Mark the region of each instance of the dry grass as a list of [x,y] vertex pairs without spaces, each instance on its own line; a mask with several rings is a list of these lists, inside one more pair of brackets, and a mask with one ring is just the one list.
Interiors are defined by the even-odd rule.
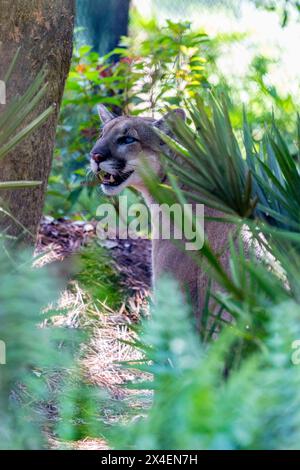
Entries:
[[[139,361],[143,356],[138,350],[123,342],[132,342],[135,338],[135,334],[130,328],[134,317],[138,318],[138,312],[131,309],[136,305],[135,299],[130,299],[129,313],[124,302],[119,311],[114,311],[106,304],[99,302],[94,303],[87,293],[83,291],[76,282],[72,282],[69,289],[63,291],[56,308],[66,310],[67,314],[52,316],[50,321],[53,325],[63,327],[88,329],[90,333],[88,342],[82,345],[82,357],[80,365],[87,381],[107,392],[113,400],[130,402],[130,408],[138,410],[145,407],[145,401],[141,402],[137,392],[123,386],[128,383],[145,379],[146,375],[134,369],[123,367],[120,363],[127,361]],[[87,438],[74,442],[59,442],[50,435],[49,440],[50,448],[64,448],[80,450],[104,450],[109,448],[107,443],[102,439]],[[112,410],[109,401],[108,410],[100,410],[106,417],[106,422],[114,423],[129,417],[121,416]],[[148,402],[151,402],[151,394],[149,393]],[[49,319],[46,325],[49,326]]]
[[[128,293],[121,306],[117,311],[111,309],[108,303],[93,299],[76,281],[72,280],[61,294],[58,304],[49,306],[53,309],[64,310],[65,314],[52,316],[50,320],[45,321],[44,326],[55,326],[84,329],[89,331],[89,341],[82,345],[81,365],[85,378],[91,383],[106,391],[113,400],[129,402],[131,408],[138,410],[145,407],[145,401],[141,402],[137,392],[124,387],[126,383],[144,379],[145,375],[135,369],[122,367],[120,363],[126,361],[139,361],[142,357],[141,352],[127,344],[135,339],[135,334],[129,326],[138,322],[141,315],[145,316],[148,312],[149,282],[149,273],[147,269],[147,257],[143,250],[149,250],[148,246],[143,239],[141,253],[137,253],[138,241],[134,241],[134,253],[133,257],[121,244],[117,244],[114,250],[109,250],[116,268],[121,274],[123,286],[127,286]],[[42,228],[42,233],[46,233],[46,238],[41,235],[39,241],[39,251],[42,255],[36,264],[42,266],[49,263],[63,260],[66,254],[70,254],[70,246],[78,248],[78,243],[68,237],[68,245],[65,251],[57,228],[62,228],[65,238],[66,228],[61,221],[60,224],[54,224],[56,241],[53,243],[51,239],[51,227],[43,223]],[[70,448],[87,450],[91,449],[103,450],[108,448],[107,443],[101,439],[87,438],[74,443],[58,442],[50,435],[49,442],[50,448]],[[128,418],[113,414],[110,409],[107,415],[107,422],[113,422]],[[72,233],[76,238],[80,232],[77,225],[73,230],[71,223],[67,222],[68,233]],[[146,401],[151,402],[150,392]],[[64,273],[64,262],[60,270]],[[82,235],[82,239],[86,244],[86,239]],[[146,273],[144,267],[146,262]]]
[[48,440],[50,448],[54,450],[108,450],[109,447],[106,441],[102,439],[97,439],[89,437],[73,442],[65,442],[63,443],[57,440],[50,436],[49,435]]
[[110,391],[114,398],[120,399],[134,392],[122,388],[122,386],[128,382],[132,382],[136,379],[141,377],[141,373],[121,367],[120,363],[126,361],[138,361],[143,358],[140,353],[129,345],[122,341],[130,342],[135,339],[135,335],[130,328],[131,319],[118,312],[113,312],[107,307],[105,312],[102,305],[102,312],[99,311],[99,320],[98,325],[94,327],[90,342],[85,345],[85,357],[83,364],[88,374],[89,380],[93,383],[102,387]]

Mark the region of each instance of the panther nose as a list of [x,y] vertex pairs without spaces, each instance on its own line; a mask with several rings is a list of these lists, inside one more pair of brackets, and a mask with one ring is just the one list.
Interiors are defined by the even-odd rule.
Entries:
[[99,163],[104,160],[104,158],[101,154],[97,153],[91,153],[91,158],[97,163]]

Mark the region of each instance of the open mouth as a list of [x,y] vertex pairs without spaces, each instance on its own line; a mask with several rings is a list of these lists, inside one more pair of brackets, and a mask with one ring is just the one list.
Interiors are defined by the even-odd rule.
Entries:
[[106,186],[113,187],[118,186],[124,182],[130,177],[133,172],[134,171],[130,171],[125,173],[116,174],[118,175],[113,175],[104,171],[97,172],[97,176],[101,183],[102,184]]

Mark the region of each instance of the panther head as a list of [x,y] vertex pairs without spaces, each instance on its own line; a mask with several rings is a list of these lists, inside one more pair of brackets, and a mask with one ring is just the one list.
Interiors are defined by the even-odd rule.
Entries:
[[155,131],[155,127],[168,134],[171,134],[167,122],[172,112],[184,119],[185,115],[184,110],[178,109],[169,112],[165,116],[158,120],[146,117],[124,116],[115,117],[104,105],[98,105],[98,113],[103,125],[101,134],[91,152],[91,168],[94,173],[98,175],[101,180],[101,188],[106,195],[118,195],[125,187],[132,186],[143,193],[144,185],[141,175],[142,166],[145,160],[155,173],[161,178],[163,178],[163,170],[160,160],[160,155],[166,151],[166,145]]

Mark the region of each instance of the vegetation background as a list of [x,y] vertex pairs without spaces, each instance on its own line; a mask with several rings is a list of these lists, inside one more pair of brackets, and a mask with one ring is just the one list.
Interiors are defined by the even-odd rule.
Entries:
[[[16,75],[23,86],[0,112],[1,223],[0,277],[0,340],[6,342],[6,364],[0,365],[0,447],[4,449],[52,448],[116,448],[116,449],[300,449],[299,393],[300,233],[300,125],[297,115],[300,80],[297,44],[300,36],[299,1],[111,1],[106,9],[102,0],[77,0],[77,16],[73,18],[73,2],[67,2],[69,17],[74,19],[73,56],[60,105],[64,76],[56,83],[49,69],[40,72],[35,80],[23,84],[18,71],[18,60],[22,60],[22,46],[32,61],[38,55],[37,71],[44,61],[53,66],[51,57],[44,58],[34,45],[13,36],[11,60],[0,66],[4,79],[13,90]],[[95,105],[103,102],[116,113],[159,116],[169,108],[184,107],[189,116],[186,124],[174,120],[170,123],[177,141],[166,138],[166,143],[180,154],[193,171],[186,172],[165,157],[171,184],[169,189],[159,186],[153,177],[146,181],[157,200],[184,203],[186,196],[222,210],[225,221],[236,224],[236,235],[228,241],[231,250],[230,273],[223,272],[207,241],[196,258],[223,291],[207,292],[207,304],[202,316],[201,335],[196,333],[188,308],[185,309],[173,279],[162,280],[155,305],[148,314],[147,281],[143,284],[143,293],[136,277],[131,281],[129,265],[132,257],[138,271],[140,258],[134,258],[139,250],[145,258],[145,245],[100,245],[93,240],[96,209],[104,198],[87,173],[88,154],[100,130]],[[65,5],[56,0],[57,11],[39,11],[38,2],[22,1],[13,12],[27,26],[22,33],[26,39],[29,31],[40,35],[39,28],[52,33],[64,26],[55,19]],[[56,127],[56,140],[37,248],[32,259],[32,250],[22,243],[35,238],[37,222],[32,222],[31,213],[41,214],[44,194],[36,197],[40,187],[45,187],[55,138],[48,125],[41,127],[51,115],[52,130]],[[252,251],[247,255],[239,242],[241,230],[247,228],[256,251],[258,246],[265,251],[261,260]],[[20,171],[18,163],[26,153],[31,171]],[[67,45],[72,42],[73,21],[65,29]],[[10,206],[8,193],[28,201]],[[175,174],[189,189],[186,194],[179,190]],[[228,325],[223,316],[224,309],[230,313],[234,321]],[[127,189],[128,201],[135,202],[139,196]],[[50,34],[59,52],[60,36]],[[42,135],[47,139],[47,155],[42,150]],[[12,50],[21,45],[21,59]],[[26,8],[32,12],[25,21]],[[38,157],[48,164],[39,165]],[[60,58],[67,68],[66,57]],[[0,24],[6,19],[0,14]]]

